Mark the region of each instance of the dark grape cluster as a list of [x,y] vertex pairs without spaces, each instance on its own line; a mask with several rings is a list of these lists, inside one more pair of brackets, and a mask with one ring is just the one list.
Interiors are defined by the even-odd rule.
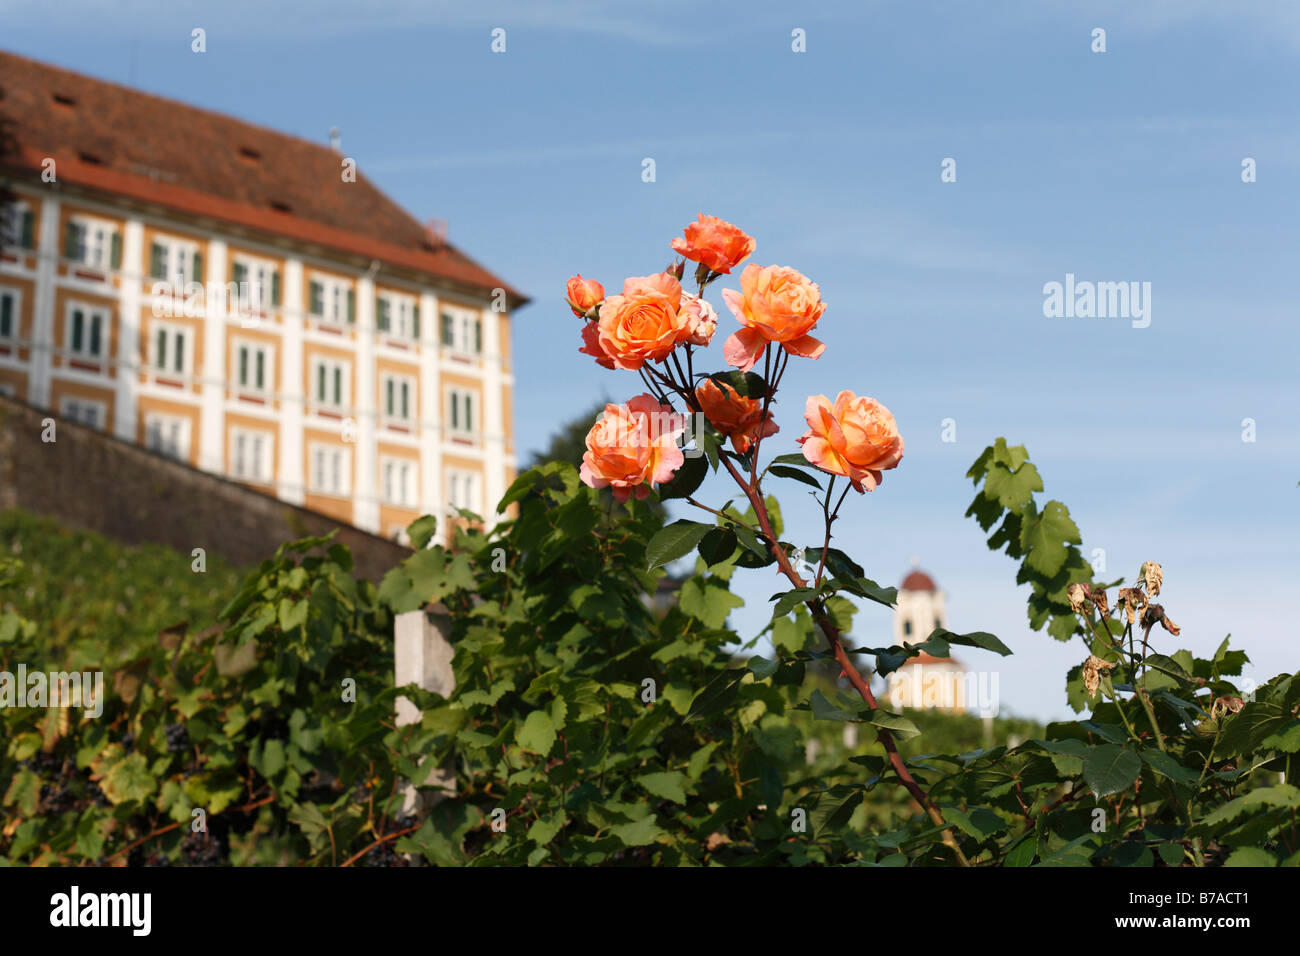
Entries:
[[363,859],[364,866],[375,867],[404,867],[409,864],[404,857],[396,852],[393,846],[395,841],[390,841],[371,848]]
[[128,732],[122,736],[119,741],[120,746],[126,751],[130,751],[133,750],[135,742],[135,734],[132,732]]
[[186,866],[203,867],[211,867],[224,865],[224,853],[219,841],[212,834],[202,833],[191,833],[182,841],[180,847],[183,860]]
[[164,730],[168,752],[177,753],[185,751],[189,746],[189,738],[186,730],[182,724],[168,724]]

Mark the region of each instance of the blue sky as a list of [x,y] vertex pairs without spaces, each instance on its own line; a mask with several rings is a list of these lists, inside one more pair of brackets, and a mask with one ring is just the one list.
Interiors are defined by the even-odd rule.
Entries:
[[[1291,3],[824,3],[811,12],[791,5],[583,0],[554,3],[281,2],[167,3],[156,0],[0,4],[0,47],[322,141],[335,124],[362,171],[419,218],[446,218],[451,240],[536,298],[516,321],[516,431],[526,451],[602,393],[621,400],[641,390],[635,373],[608,373],[576,352],[578,327],[561,301],[564,280],[577,270],[612,287],[667,263],[669,241],[701,210],[731,220],[757,237],[756,263],[794,266],[819,283],[829,307],[817,333],[829,346],[822,360],[791,363],[771,451],[794,451],[804,396],[847,388],[882,400],[895,414],[907,443],[906,458],[875,493],[851,502],[837,528],[841,543],[881,582],[897,583],[915,556],[948,594],[950,626],[998,633],[1016,656],[963,655],[969,665],[998,669],[1004,710],[1046,718],[1066,715],[1063,674],[1083,650],[1030,631],[1012,561],[990,551],[965,509],[972,495],[965,468],[997,435],[1027,446],[1050,496],[1066,502],[1090,549],[1104,547],[1111,576],[1130,575],[1148,558],[1165,565],[1164,607],[1184,628],[1178,644],[1208,654],[1228,632],[1252,654],[1257,681],[1300,665],[1294,610],[1300,439],[1296,270],[1300,8]],[[1043,317],[1043,285],[1069,273],[1081,280],[1151,282],[1151,325],[1137,330],[1125,319]],[[745,635],[761,629],[776,580],[764,570],[737,580],[750,605],[732,618]],[[785,490],[788,537],[819,538],[819,520],[795,486]],[[889,615],[869,609],[858,616],[857,637],[872,645],[889,637]],[[207,53],[190,53],[192,28],[207,30]],[[943,158],[956,159],[957,182],[939,182]],[[1258,182],[1240,181],[1244,157],[1256,159]],[[506,53],[489,51],[494,27],[506,29]],[[791,52],[792,29],[806,30],[807,53]],[[641,182],[642,158],[656,159],[656,182]],[[1107,52],[1090,52],[1095,27],[1106,29]],[[941,442],[942,419],[956,420],[957,442]],[[1257,441],[1242,442],[1242,419],[1255,419]]]

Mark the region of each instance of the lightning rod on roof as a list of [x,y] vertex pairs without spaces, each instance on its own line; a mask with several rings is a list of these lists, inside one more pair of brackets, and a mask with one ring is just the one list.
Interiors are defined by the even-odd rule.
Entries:
[[332,149],[336,152],[341,153],[341,139],[339,127],[333,125],[330,129],[330,144]]

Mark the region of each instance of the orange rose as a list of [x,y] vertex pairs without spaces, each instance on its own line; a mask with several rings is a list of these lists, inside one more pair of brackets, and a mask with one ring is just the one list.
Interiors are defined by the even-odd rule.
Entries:
[[883,479],[881,472],[896,467],[903,456],[904,442],[898,431],[895,420],[889,410],[872,398],[859,397],[847,390],[840,392],[833,405],[824,395],[808,397],[805,418],[811,429],[798,439],[806,459],[817,467],[832,474],[848,477],[859,493],[875,489]]
[[585,323],[582,333],[584,346],[577,351],[593,356],[600,365],[608,369],[615,369],[614,360],[606,354],[600,344],[598,331],[598,323],[594,321]]
[[769,342],[779,343],[789,353],[816,359],[826,350],[824,344],[807,333],[815,327],[827,307],[821,299],[819,287],[796,270],[778,266],[759,267],[751,263],[740,275],[741,291],[723,290],[723,299],[744,327],[729,338],[724,347],[724,357],[728,363],[744,371],[752,368]]
[[647,361],[662,361],[688,332],[689,315],[681,310],[681,289],[679,281],[665,272],[653,276],[630,278],[625,282],[623,294],[606,297],[601,306],[597,333],[599,347],[617,368],[637,370]]
[[731,439],[734,449],[741,454],[746,454],[756,440],[776,433],[779,429],[770,410],[764,416],[762,400],[740,396],[731,386],[706,378],[696,389],[695,394],[706,417],[719,432]]
[[651,394],[642,394],[621,405],[607,404],[604,413],[588,433],[580,475],[583,482],[594,488],[612,487],[614,497],[623,503],[633,494],[640,499],[646,498],[653,484],[669,481],[685,461],[677,439],[686,429],[685,416],[674,413],[670,407],[660,404]]
[[682,311],[685,315],[686,322],[682,332],[683,336],[682,341],[688,344],[701,347],[708,346],[717,328],[717,315],[711,304],[697,295],[681,292]]
[[566,286],[568,304],[576,316],[582,317],[592,308],[601,302],[605,294],[603,286],[595,280],[585,280],[578,274],[569,279]]
[[719,218],[699,213],[696,222],[688,224],[684,231],[685,238],[674,239],[670,245],[673,250],[687,259],[701,263],[715,273],[727,273],[750,255],[755,247],[755,240],[735,226]]

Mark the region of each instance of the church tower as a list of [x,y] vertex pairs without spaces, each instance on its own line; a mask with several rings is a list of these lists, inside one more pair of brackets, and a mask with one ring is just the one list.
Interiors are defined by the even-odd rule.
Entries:
[[904,579],[898,592],[898,600],[894,622],[894,643],[901,645],[904,641],[914,644],[925,640],[936,627],[947,627],[943,592],[939,591],[931,577],[916,567],[914,562],[912,570]]
[[[938,658],[923,652],[918,656],[910,658],[898,669],[888,676],[886,698],[893,708],[933,708],[955,713],[962,712],[967,704],[962,664],[950,657]],[[904,643],[917,644],[927,639],[936,627],[947,627],[944,596],[930,576],[917,568],[914,560],[912,570],[904,578],[898,591],[894,623],[894,644],[900,645]]]

